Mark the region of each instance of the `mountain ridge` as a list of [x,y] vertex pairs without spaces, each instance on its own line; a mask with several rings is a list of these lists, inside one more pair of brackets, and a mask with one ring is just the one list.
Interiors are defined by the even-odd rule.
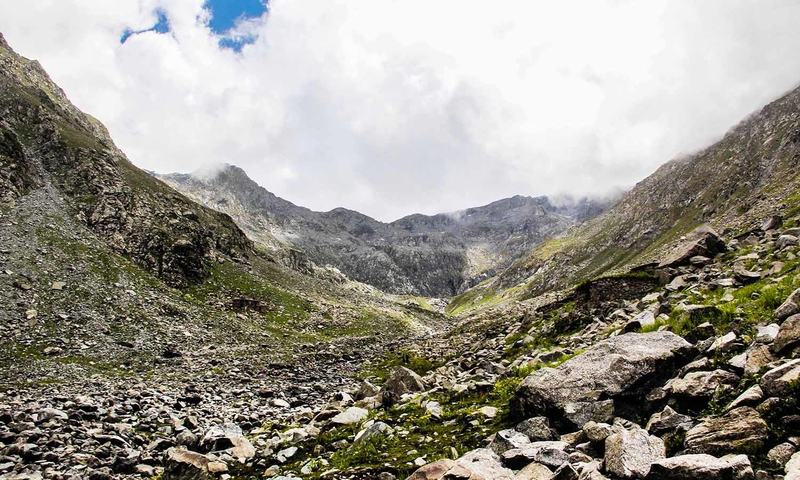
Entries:
[[313,262],[334,266],[350,277],[393,293],[449,297],[501,269],[521,252],[543,240],[558,234],[575,223],[592,217],[605,208],[605,203],[585,199],[554,206],[547,197],[516,196],[453,212],[430,215],[410,214],[390,222],[383,222],[353,210],[341,207],[323,212],[316,212],[276,196],[249,178],[242,168],[227,164],[213,175],[169,174],[156,177],[207,206],[234,216],[253,239],[280,251],[282,244],[303,251]]

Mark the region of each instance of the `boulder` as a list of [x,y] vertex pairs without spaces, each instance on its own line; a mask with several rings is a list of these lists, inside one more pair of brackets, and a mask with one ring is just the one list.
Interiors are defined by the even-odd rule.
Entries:
[[800,359],[795,359],[772,369],[765,373],[760,379],[759,384],[765,394],[769,397],[779,397],[791,395],[800,381]]
[[219,462],[212,462],[207,456],[200,453],[178,448],[170,448],[167,452],[167,457],[164,467],[164,478],[175,480],[209,480],[215,477],[209,469],[218,470]]
[[666,457],[666,452],[664,443],[660,438],[650,435],[643,429],[637,426],[628,430],[618,425],[614,425],[614,431],[605,441],[605,470],[620,478],[643,478],[649,473],[651,463]]
[[784,468],[785,475],[784,480],[800,480],[800,452],[793,454],[791,458],[787,463]]
[[350,407],[332,418],[331,422],[338,425],[349,425],[361,423],[365,419],[367,418],[369,412],[365,409],[358,407]]
[[800,344],[800,314],[794,314],[786,319],[781,325],[777,335],[772,346],[774,352],[779,354],[799,344]]
[[512,429],[506,429],[496,433],[493,440],[489,446],[497,455],[501,455],[505,452],[512,449],[519,449],[531,444],[530,440],[527,435]]
[[552,480],[553,472],[547,467],[538,463],[531,463],[520,470],[515,476],[515,480]]
[[635,419],[638,415],[649,415],[649,406],[644,399],[647,393],[670,377],[691,358],[695,348],[682,338],[670,332],[653,332],[649,333],[629,333],[604,340],[583,353],[565,362],[557,368],[544,368],[528,376],[519,387],[512,401],[512,414],[523,418],[542,415],[548,416],[556,427],[572,430],[579,429],[589,421],[604,422],[617,415]]
[[255,449],[248,439],[243,434],[241,428],[233,424],[226,424],[211,427],[205,433],[200,442],[200,447],[206,451],[225,451],[240,461],[244,461],[255,456]]
[[754,476],[749,459],[744,455],[731,455],[719,458],[706,454],[689,454],[658,460],[652,464],[646,480],[751,480]]
[[455,466],[455,461],[447,459],[443,459],[423,466],[418,469],[409,476],[406,480],[439,480],[450,470]]
[[514,480],[514,472],[502,466],[500,459],[496,454],[489,449],[482,448],[471,451],[456,460],[456,468],[460,467],[470,473],[471,477],[453,477],[456,478],[468,478],[471,480],[483,479],[504,480]]
[[539,463],[552,468],[557,468],[566,463],[569,463],[569,454],[566,452],[569,446],[566,442],[558,441],[544,441],[540,442],[535,442],[516,448],[505,451],[501,456],[504,464],[510,468],[517,469],[522,467],[532,462]]
[[422,378],[415,372],[405,367],[397,366],[393,371],[383,387],[383,390],[391,393],[395,398],[399,398],[405,394],[420,392],[425,390],[425,384]]
[[792,293],[791,293],[787,299],[775,310],[774,315],[779,322],[793,315],[800,313],[800,288],[799,288]]
[[703,226],[696,229],[688,235],[688,239],[676,247],[658,266],[659,268],[674,267],[689,264],[692,257],[701,256],[712,258],[718,254],[724,252],[727,248],[725,243],[713,229],[707,226]]
[[687,374],[682,378],[671,381],[666,389],[674,395],[686,400],[710,399],[721,386],[726,385],[732,385],[738,382],[739,377],[733,373],[720,369],[712,371],[703,371],[691,372]]
[[722,455],[732,453],[750,453],[761,449],[768,437],[768,428],[766,423],[752,407],[738,407],[717,418],[708,418],[688,431],[685,438],[685,446],[688,453],[704,453],[714,455]]
[[533,417],[519,423],[514,427],[517,431],[526,434],[531,441],[541,441],[554,440],[558,438],[557,433],[550,427],[549,420],[545,417]]
[[663,411],[653,414],[647,423],[646,430],[653,434],[658,435],[680,429],[687,430],[692,427],[692,417],[678,413],[670,407],[666,406]]
[[409,476],[407,480],[512,480],[516,480],[513,471],[506,468],[500,463],[500,457],[491,450],[486,448],[470,451],[455,461],[447,459],[441,460],[422,466]]

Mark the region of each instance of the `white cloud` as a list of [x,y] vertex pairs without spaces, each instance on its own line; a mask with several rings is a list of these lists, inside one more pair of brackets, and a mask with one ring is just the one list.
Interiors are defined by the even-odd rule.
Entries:
[[[515,194],[598,193],[635,183],[668,159],[708,144],[749,113],[800,82],[799,30],[800,2],[793,0],[572,0],[526,1],[404,0],[272,0],[270,16],[241,23],[236,32],[258,37],[239,54],[218,47],[218,39],[204,24],[203,0],[11,0],[0,3],[0,30],[20,53],[39,60],[77,105],[106,123],[119,146],[141,167],[162,172],[189,171],[225,162],[240,165],[265,187],[289,200],[320,210],[342,205],[387,220],[412,212],[452,211]],[[173,29],[169,34],[143,33],[118,43],[124,29],[147,29],[155,23],[157,7],[166,11]]]

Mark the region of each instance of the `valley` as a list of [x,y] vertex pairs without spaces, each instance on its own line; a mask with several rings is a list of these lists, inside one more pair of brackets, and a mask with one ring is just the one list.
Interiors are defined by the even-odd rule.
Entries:
[[719,479],[797,480],[800,471],[800,88],[787,93],[732,128],[720,141],[697,153],[667,163],[616,200],[556,202],[546,197],[518,196],[449,214],[408,216],[387,224],[346,208],[318,213],[275,196],[230,164],[210,176],[148,173],[131,164],[98,121],[76,108],[38,63],[16,54],[0,35],[0,479],[295,480],[299,479],[520,480]]

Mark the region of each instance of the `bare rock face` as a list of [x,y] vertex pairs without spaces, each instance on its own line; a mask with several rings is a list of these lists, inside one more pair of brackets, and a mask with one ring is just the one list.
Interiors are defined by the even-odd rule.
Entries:
[[652,436],[646,431],[638,427],[629,430],[615,425],[614,431],[605,441],[605,467],[607,471],[621,478],[642,478],[647,475],[653,462],[663,459],[666,455],[664,442],[658,437]]
[[705,454],[688,454],[655,461],[651,466],[649,473],[646,477],[647,480],[751,480],[754,476],[748,457],[744,455],[731,455],[720,458]]
[[766,423],[752,407],[740,407],[732,410],[721,417],[708,419],[686,432],[685,445],[688,452],[721,455],[733,453],[747,453],[759,450],[764,444],[768,436],[768,428]]
[[629,411],[638,417],[650,415],[644,397],[655,386],[662,384],[690,359],[694,348],[681,337],[669,332],[631,333],[611,338],[597,344],[582,354],[555,368],[548,368],[537,371],[526,378],[518,389],[512,402],[512,413],[524,418],[541,415],[546,416],[558,427],[576,429],[591,421],[602,422],[610,420],[615,415],[629,417],[624,414]]

